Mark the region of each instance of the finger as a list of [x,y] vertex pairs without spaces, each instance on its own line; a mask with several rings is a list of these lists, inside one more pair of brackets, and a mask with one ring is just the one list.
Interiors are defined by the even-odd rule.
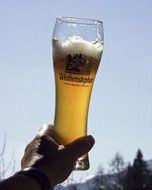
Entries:
[[38,134],[40,136],[42,136],[47,135],[52,136],[53,132],[52,127],[53,129],[53,125],[49,124],[43,124],[41,128],[39,129]]
[[54,140],[53,138],[50,138],[46,136],[42,136],[41,138],[40,136],[40,141],[38,149],[38,153],[45,156],[50,156],[56,154],[58,151],[58,145]]
[[76,159],[85,154],[88,153],[93,146],[95,142],[94,138],[90,135],[88,136],[82,137],[74,141],[70,144],[66,146],[66,148],[61,151],[65,151],[67,155],[68,156],[69,156],[74,159]]
[[54,126],[50,124],[43,124],[38,133],[38,136],[43,137],[41,136],[46,136],[48,140],[49,138],[51,142],[52,140],[55,144],[59,145],[60,144],[56,142],[59,142],[57,140],[57,136],[53,128]]

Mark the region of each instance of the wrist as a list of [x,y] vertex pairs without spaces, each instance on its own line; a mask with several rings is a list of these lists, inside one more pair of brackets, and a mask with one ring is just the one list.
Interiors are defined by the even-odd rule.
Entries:
[[20,175],[25,176],[32,179],[33,180],[38,184],[41,189],[42,190],[49,190],[54,188],[52,187],[49,179],[46,174],[42,171],[36,168],[29,167],[31,168],[26,168],[16,173],[15,176]]

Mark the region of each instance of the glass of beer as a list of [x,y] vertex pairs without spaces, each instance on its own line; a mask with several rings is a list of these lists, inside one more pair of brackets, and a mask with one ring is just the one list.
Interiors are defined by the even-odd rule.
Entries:
[[[83,18],[63,17],[57,17],[53,33],[52,45],[53,47],[53,61],[55,77],[56,99],[55,109],[54,130],[57,135],[58,140],[61,144],[65,145],[71,142],[80,137],[87,135],[87,122],[89,105],[92,89],[100,62],[103,50],[104,37],[103,32],[103,25],[102,21]],[[88,155],[85,155],[77,160],[75,167],[76,170],[86,170],[89,168],[89,164]]]

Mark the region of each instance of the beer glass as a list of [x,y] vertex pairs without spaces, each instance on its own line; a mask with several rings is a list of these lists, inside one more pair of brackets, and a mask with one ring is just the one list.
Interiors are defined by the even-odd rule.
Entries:
[[[91,93],[95,78],[102,54],[103,50],[103,25],[102,21],[83,18],[63,17],[58,17],[56,21],[53,33],[52,45],[53,47],[53,61],[55,77],[56,99],[55,109],[54,130],[57,135],[59,143],[65,145],[82,136],[87,135],[87,122],[89,105]],[[85,170],[89,168],[89,164],[88,155],[84,155],[76,161],[75,170]]]

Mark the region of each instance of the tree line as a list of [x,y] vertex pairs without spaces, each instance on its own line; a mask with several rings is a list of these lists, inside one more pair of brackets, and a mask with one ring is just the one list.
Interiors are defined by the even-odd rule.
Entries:
[[[103,167],[99,167],[95,177],[94,176],[94,181],[86,181],[86,186],[88,190],[152,190],[152,165],[151,168],[148,166],[148,162],[144,160],[142,151],[139,148],[134,159],[132,163],[128,163],[127,165],[120,153],[116,153],[113,159],[110,161],[109,166],[109,171],[105,173]],[[60,186],[55,190],[60,190],[64,189],[69,190],[79,190],[82,188],[78,185],[80,184],[75,182],[73,175],[72,175],[70,179],[67,180],[67,186],[68,187],[64,188]]]
[[118,153],[116,153],[115,158],[111,160],[110,164],[111,168],[111,172],[105,175],[102,170],[98,170],[95,186],[92,190],[152,190],[152,168],[150,169],[148,165],[148,162],[144,160],[142,152],[139,148],[138,150],[132,164],[130,163],[126,165],[122,156]]
[[[108,172],[104,173],[104,168],[100,167],[97,172],[96,176],[94,179],[94,184],[90,186],[89,182],[86,182],[87,188],[89,190],[152,190],[152,163],[151,165],[151,169],[148,165],[148,162],[144,160],[142,151],[139,148],[134,159],[132,163],[126,164],[123,157],[122,157],[120,153],[116,153],[114,157],[111,161],[109,165],[110,166],[110,170]],[[14,155],[11,156],[11,158],[10,162],[6,165],[5,162],[5,158],[6,140],[6,136],[0,152],[0,181],[4,179],[5,178],[5,174],[8,170],[12,170],[14,173],[14,165],[12,161],[13,159],[14,161]],[[67,180],[67,186],[66,190],[79,190],[78,185],[75,181],[73,175],[71,175],[72,177]],[[58,189],[62,189],[62,185],[61,187],[60,185]]]

